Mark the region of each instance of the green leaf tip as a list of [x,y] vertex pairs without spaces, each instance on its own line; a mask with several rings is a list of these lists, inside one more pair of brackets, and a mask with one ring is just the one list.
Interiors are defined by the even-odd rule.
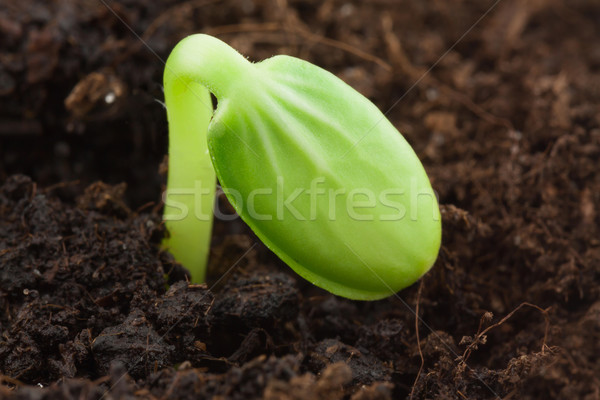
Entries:
[[183,70],[215,94],[219,101],[207,131],[208,150],[218,179],[235,210],[265,244],[297,273],[314,284],[338,295],[352,299],[369,300],[384,298],[412,284],[430,269],[437,257],[441,240],[441,222],[437,200],[424,169],[412,148],[375,105],[334,75],[308,62],[288,56],[278,56],[253,64],[220,40],[206,35],[193,35],[180,43],[169,58],[167,69],[172,66],[174,71]]

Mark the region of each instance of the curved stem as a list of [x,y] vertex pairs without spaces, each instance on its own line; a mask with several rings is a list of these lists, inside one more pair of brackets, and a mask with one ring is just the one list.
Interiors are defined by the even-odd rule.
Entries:
[[219,98],[228,94],[239,79],[248,73],[250,63],[232,48],[215,38],[205,35],[192,35],[179,43],[168,58],[165,68],[164,79],[165,100],[169,127],[169,163],[167,189],[165,194],[164,221],[170,235],[162,243],[177,260],[190,270],[193,282],[199,283],[205,281],[207,259],[209,254],[213,215],[213,208],[216,178],[207,145],[207,131],[213,112],[209,90]]
[[169,56],[165,67],[164,80],[166,85],[168,81],[179,80],[197,82],[204,86],[220,100],[235,90],[234,86],[241,81],[248,79],[248,75],[252,73],[252,64],[234,49],[217,38],[203,34],[195,34],[185,38],[178,43]]

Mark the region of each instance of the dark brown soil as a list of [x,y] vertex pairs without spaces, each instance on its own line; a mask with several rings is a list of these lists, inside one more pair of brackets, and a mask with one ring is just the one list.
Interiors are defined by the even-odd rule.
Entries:
[[[291,0],[109,1],[110,10],[99,0],[6,0],[0,6],[0,397],[17,399],[184,398],[250,399],[600,399],[600,180],[600,4],[593,0],[422,1],[418,0]],[[196,31],[217,35],[256,61],[278,53],[301,57],[332,71],[374,101],[416,148],[440,197],[443,215],[443,246],[436,266],[421,282],[388,299],[375,302],[353,302],[323,292],[297,277],[259,242],[240,220],[216,223],[209,285],[189,286],[183,269],[157,247],[164,234],[160,221],[161,161],[166,152],[167,132],[161,89],[162,61],[179,39]],[[124,24],[140,35],[151,51]],[[416,325],[415,308],[423,321]]]

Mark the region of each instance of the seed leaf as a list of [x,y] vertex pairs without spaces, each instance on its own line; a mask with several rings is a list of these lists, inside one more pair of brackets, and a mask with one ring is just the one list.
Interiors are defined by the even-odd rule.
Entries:
[[208,147],[217,176],[230,201],[238,213],[264,243],[295,271],[310,282],[335,294],[353,299],[372,300],[386,297],[410,285],[430,269],[438,254],[441,238],[441,225],[438,204],[423,166],[409,144],[374,104],[334,75],[310,63],[288,56],[276,56],[258,63],[251,63],[242,58],[235,58],[235,75],[222,80],[228,84],[221,90],[218,83],[211,83],[218,98],[218,105],[208,129]]

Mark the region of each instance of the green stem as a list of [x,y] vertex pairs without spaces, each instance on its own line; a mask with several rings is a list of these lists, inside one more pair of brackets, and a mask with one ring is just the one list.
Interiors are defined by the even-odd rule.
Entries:
[[206,35],[192,35],[181,41],[172,52],[166,63],[164,77],[165,100],[169,125],[169,164],[167,188],[165,197],[164,220],[169,233],[163,244],[180,263],[190,270],[193,282],[199,283],[205,281],[206,267],[210,246],[213,215],[213,208],[216,178],[207,145],[207,131],[213,112],[209,90],[219,99],[234,90],[233,86],[248,70],[249,62],[229,46],[217,39]]

